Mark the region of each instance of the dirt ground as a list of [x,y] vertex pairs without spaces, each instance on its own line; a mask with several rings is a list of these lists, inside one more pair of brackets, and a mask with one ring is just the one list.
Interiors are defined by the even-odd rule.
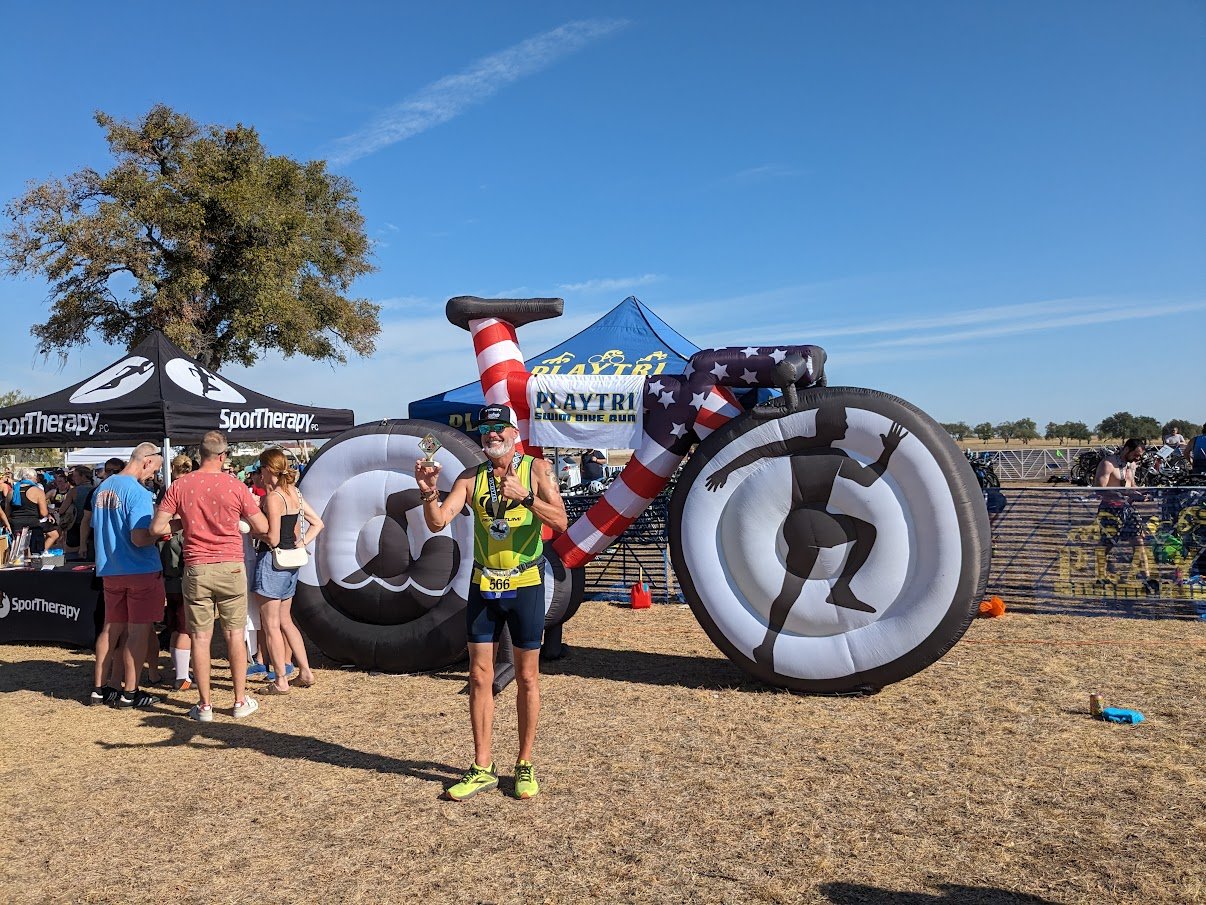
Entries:
[[[751,682],[712,647],[685,606],[659,606],[643,612],[589,602],[565,628],[572,656],[547,666],[537,765],[543,793],[527,803],[512,799],[509,767],[500,790],[457,804],[439,796],[471,759],[463,664],[436,675],[394,676],[322,668],[315,688],[261,701],[261,710],[245,722],[231,719],[229,673],[217,668],[216,721],[198,725],[185,717],[194,694],[173,694],[152,713],[82,706],[90,679],[90,657],[51,646],[0,646],[0,901],[542,903],[599,902],[854,903],[1194,902],[1206,898],[1205,746],[1206,623],[1012,615],[978,622],[948,655],[926,671],[871,698],[819,698],[788,694]],[[1088,694],[1097,689],[1113,704],[1141,709],[1148,721],[1123,727],[1089,719]],[[495,757],[506,768],[516,747],[513,687],[499,695]]]

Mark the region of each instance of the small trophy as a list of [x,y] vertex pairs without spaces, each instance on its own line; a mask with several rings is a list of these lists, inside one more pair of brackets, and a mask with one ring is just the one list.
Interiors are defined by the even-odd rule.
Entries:
[[429,432],[418,443],[419,448],[425,455],[426,460],[424,464],[424,469],[431,469],[438,468],[438,463],[434,463],[434,456],[442,446],[439,440]]

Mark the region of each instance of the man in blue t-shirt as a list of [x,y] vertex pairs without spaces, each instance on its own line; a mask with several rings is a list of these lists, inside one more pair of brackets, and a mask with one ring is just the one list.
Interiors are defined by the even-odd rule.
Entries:
[[[95,540],[97,573],[103,580],[105,604],[104,626],[97,641],[94,686],[88,704],[110,703],[119,708],[147,708],[161,699],[138,690],[138,679],[153,624],[163,617],[166,598],[160,557],[149,529],[153,515],[153,496],[141,483],[155,474],[164,461],[156,444],[143,442],[136,447],[124,468],[104,481],[93,493],[91,530]],[[124,633],[126,642],[119,647],[124,674],[121,691],[102,685],[111,657],[119,652],[112,647]]]

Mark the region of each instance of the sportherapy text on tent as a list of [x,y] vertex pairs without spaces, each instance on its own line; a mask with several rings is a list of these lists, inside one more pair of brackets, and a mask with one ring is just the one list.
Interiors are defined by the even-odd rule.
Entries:
[[319,408],[283,401],[253,391],[224,378],[198,363],[157,331],[116,362],[83,381],[51,395],[0,409],[0,447],[65,447],[118,445],[168,438],[177,446],[199,443],[206,431],[221,430],[230,442],[291,438],[312,439],[332,437],[355,425],[352,410]]

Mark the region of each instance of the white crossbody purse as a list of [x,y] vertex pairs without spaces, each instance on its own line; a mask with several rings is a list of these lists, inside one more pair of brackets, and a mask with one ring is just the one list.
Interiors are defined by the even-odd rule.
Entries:
[[[271,552],[273,565],[277,570],[294,570],[299,569],[307,564],[310,556],[305,548],[305,535],[304,530],[297,546],[291,549],[283,549],[279,546],[272,548]],[[302,501],[302,496],[298,490],[299,508],[299,518],[304,520],[304,506],[300,505]]]

